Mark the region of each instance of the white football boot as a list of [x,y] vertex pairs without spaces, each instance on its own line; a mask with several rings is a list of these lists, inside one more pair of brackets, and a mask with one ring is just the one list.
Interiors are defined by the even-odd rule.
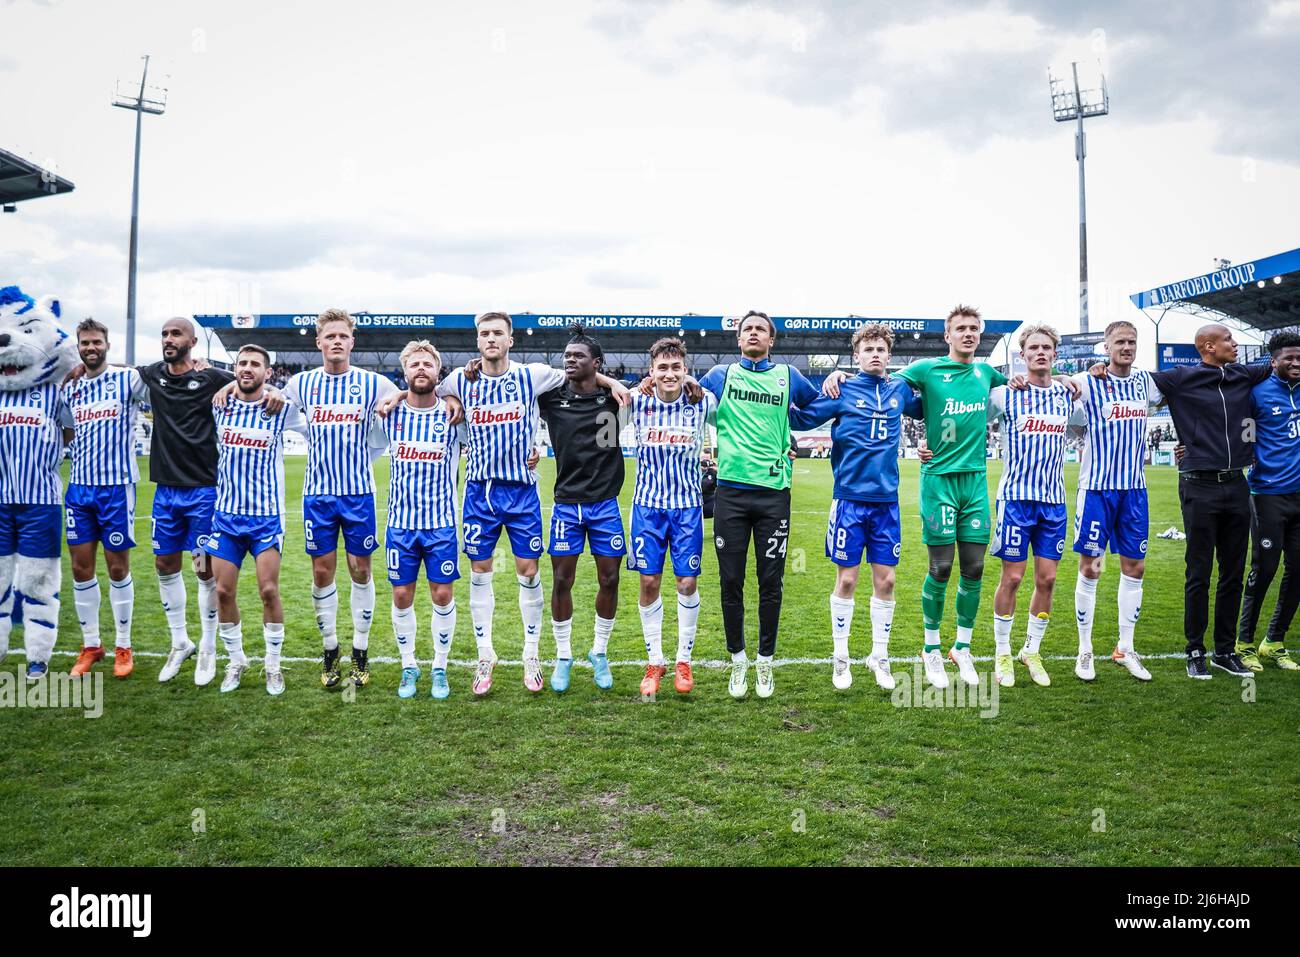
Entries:
[[936,650],[928,652],[923,651],[922,658],[926,678],[932,686],[938,689],[946,689],[949,685],[949,680],[943,662],[942,651]]
[[771,661],[759,659],[756,663],[756,677],[755,690],[758,697],[763,699],[771,697],[774,691],[774,667]]
[[158,682],[167,682],[176,677],[182,665],[196,650],[196,645],[186,638],[185,644],[179,648],[175,647],[171,649],[158,677]]
[[873,675],[878,686],[884,690],[893,690],[896,686],[896,681],[891,671],[888,659],[884,658],[879,658],[874,655],[869,655],[865,663],[867,668]]
[[1125,668],[1135,678],[1142,681],[1149,681],[1153,678],[1150,673],[1141,662],[1140,656],[1134,651],[1123,652],[1117,646],[1112,655],[1112,659],[1119,665]]
[[195,686],[205,686],[212,682],[216,674],[217,658],[216,652],[204,652],[200,650],[197,657],[194,678]]
[[227,666],[220,688],[220,693],[227,693],[238,689],[244,672],[248,667],[248,660],[231,661]]
[[1095,678],[1095,671],[1093,653],[1090,651],[1086,652],[1080,652],[1077,656],[1074,670],[1077,677],[1086,682],[1092,682]]
[[846,658],[839,658],[837,657],[833,659],[833,672],[832,679],[834,687],[839,690],[846,690],[850,688],[852,684],[852,675],[850,667],[850,661]]
[[728,687],[730,695],[737,700],[744,698],[748,692],[748,683],[747,674],[749,663],[747,658],[733,661]]
[[949,658],[958,667],[961,680],[970,687],[978,684],[978,677],[969,648],[958,649],[954,647],[949,651]]

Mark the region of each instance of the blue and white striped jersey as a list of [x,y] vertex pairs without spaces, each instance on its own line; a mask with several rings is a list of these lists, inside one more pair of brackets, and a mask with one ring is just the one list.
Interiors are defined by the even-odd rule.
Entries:
[[539,363],[522,364],[510,361],[505,372],[494,377],[480,372],[473,383],[465,379],[462,368],[456,370],[436,389],[439,397],[454,396],[464,404],[468,438],[467,481],[536,484],[537,478],[527,465],[539,423],[537,396],[561,386],[565,381],[564,372]]
[[1162,396],[1150,373],[1135,369],[1126,378],[1108,374],[1104,380],[1085,372],[1073,377],[1083,391],[1071,423],[1085,426],[1086,430],[1078,482],[1078,488],[1090,490],[1116,490],[1146,488],[1143,468],[1148,430],[1148,412],[1162,401]]
[[1073,400],[1068,388],[1055,381],[1048,387],[1029,385],[1025,390],[1015,390],[1001,385],[990,392],[990,418],[1002,417],[1001,444],[1004,466],[997,492],[998,501],[1034,501],[1051,504],[1066,504],[1063,469],[1067,427],[1072,413]]
[[112,486],[137,483],[139,476],[134,444],[134,435],[140,404],[148,398],[148,390],[138,370],[132,367],[107,366],[95,377],[86,376],[63,387],[63,397],[73,416],[75,433],[71,448],[70,484]]
[[252,516],[283,515],[285,507],[285,486],[283,456],[283,434],[286,429],[307,435],[307,426],[301,411],[289,403],[276,415],[267,414],[261,400],[247,402],[231,397],[224,406],[213,410],[219,451],[215,510],[227,513]]
[[643,507],[668,509],[701,507],[701,454],[707,431],[707,419],[716,412],[717,400],[711,392],[705,391],[703,400],[693,405],[681,394],[675,402],[665,402],[656,395],[646,396],[635,390],[631,409],[637,444],[637,467],[633,503]]
[[378,402],[396,393],[398,388],[386,377],[367,370],[352,368],[342,374],[329,374],[323,368],[296,373],[286,385],[285,394],[303,413],[307,421],[308,460],[303,489],[303,495],[357,495],[374,493],[374,480],[371,455],[368,440]]
[[64,448],[63,428],[73,426],[70,411],[65,403],[58,382],[21,390],[0,391],[0,504],[58,505],[62,503],[59,470]]
[[434,407],[420,410],[402,401],[386,418],[378,420],[372,430],[371,444],[376,448],[388,447],[390,459],[390,483],[387,526],[392,528],[418,530],[455,527],[457,523],[455,508],[458,470],[464,425],[452,426],[448,423],[449,413],[446,404],[440,401]]

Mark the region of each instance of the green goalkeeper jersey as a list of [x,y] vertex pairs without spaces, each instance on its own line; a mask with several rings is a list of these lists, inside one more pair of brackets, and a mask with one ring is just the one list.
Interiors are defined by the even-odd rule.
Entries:
[[944,474],[987,470],[986,435],[990,389],[1008,382],[1003,374],[985,362],[963,363],[944,357],[922,360],[912,363],[895,373],[921,393],[926,426],[926,444],[935,454],[929,462],[922,465],[922,474]]

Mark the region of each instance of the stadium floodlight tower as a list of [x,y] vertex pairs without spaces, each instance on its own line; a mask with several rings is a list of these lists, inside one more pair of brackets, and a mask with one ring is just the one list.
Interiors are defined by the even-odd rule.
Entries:
[[136,305],[136,278],[138,235],[138,200],[139,196],[142,117],[145,113],[160,115],[165,111],[167,90],[160,87],[147,87],[147,75],[150,56],[144,54],[142,74],[137,92],[119,82],[112,101],[113,106],[136,111],[133,182],[128,267],[127,332],[127,365],[135,365]]
[[1080,333],[1088,333],[1088,286],[1085,189],[1085,167],[1086,145],[1083,119],[1107,115],[1109,111],[1108,93],[1104,74],[1100,75],[1100,85],[1097,89],[1080,90],[1077,62],[1072,62],[1072,90],[1064,77],[1054,77],[1049,69],[1048,73],[1054,119],[1058,122],[1077,121],[1075,148],[1079,177]]

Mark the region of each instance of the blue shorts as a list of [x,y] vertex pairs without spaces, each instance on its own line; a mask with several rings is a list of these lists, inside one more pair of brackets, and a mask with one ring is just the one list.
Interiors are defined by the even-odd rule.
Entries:
[[658,575],[662,573],[666,553],[670,551],[675,577],[682,578],[699,576],[701,568],[703,545],[703,517],[701,507],[665,509],[648,507],[633,504],[631,525],[631,549],[628,554],[627,567],[644,575]]
[[255,558],[263,552],[272,548],[282,552],[283,538],[283,523],[281,515],[248,516],[219,511],[214,511],[211,530],[201,541],[202,546],[208,554],[241,566],[245,555],[250,554]]
[[484,482],[466,482],[462,511],[463,535],[463,551],[473,560],[492,558],[503,526],[507,532],[514,557],[528,559],[540,557],[542,550],[542,530],[540,501],[536,485],[522,483]]
[[436,583],[450,583],[459,578],[456,528],[453,526],[442,528],[414,530],[389,527],[386,531],[385,544],[389,582],[394,585],[408,585],[417,581],[421,562],[423,562],[428,581]]
[[50,505],[0,504],[0,556],[18,555],[31,558],[59,558],[61,550],[63,518],[61,505]]
[[346,554],[368,557],[378,546],[376,531],[376,512],[373,494],[366,493],[353,495],[322,495],[304,496],[303,503],[305,546],[306,553],[310,555],[328,554],[337,551],[339,533],[341,528]]
[[1034,556],[1059,561],[1064,551],[1067,516],[1065,505],[1020,500],[1012,501],[999,500],[996,504],[991,551],[992,555],[1005,561],[1014,563],[1028,561],[1031,545]]
[[135,547],[134,532],[136,489],[134,484],[114,485],[97,485],[69,484],[65,497],[67,541],[69,545],[101,542],[106,550],[122,551]]
[[611,499],[589,504],[555,503],[553,510],[548,551],[551,556],[581,554],[589,536],[593,555],[609,557],[621,557],[626,551],[622,518],[617,499]]
[[181,487],[157,485],[152,505],[151,534],[153,552],[158,555],[169,555],[185,551],[200,550],[200,538],[209,534],[216,496],[216,487]]
[[865,551],[867,561],[873,564],[897,566],[901,552],[901,526],[898,502],[871,503],[847,500],[832,500],[825,544],[825,554],[835,564],[846,567],[858,567],[862,562]]
[[1074,552],[1099,557],[1109,547],[1112,552],[1133,560],[1145,560],[1148,544],[1149,519],[1147,489],[1138,488],[1125,490],[1078,490],[1076,502]]

